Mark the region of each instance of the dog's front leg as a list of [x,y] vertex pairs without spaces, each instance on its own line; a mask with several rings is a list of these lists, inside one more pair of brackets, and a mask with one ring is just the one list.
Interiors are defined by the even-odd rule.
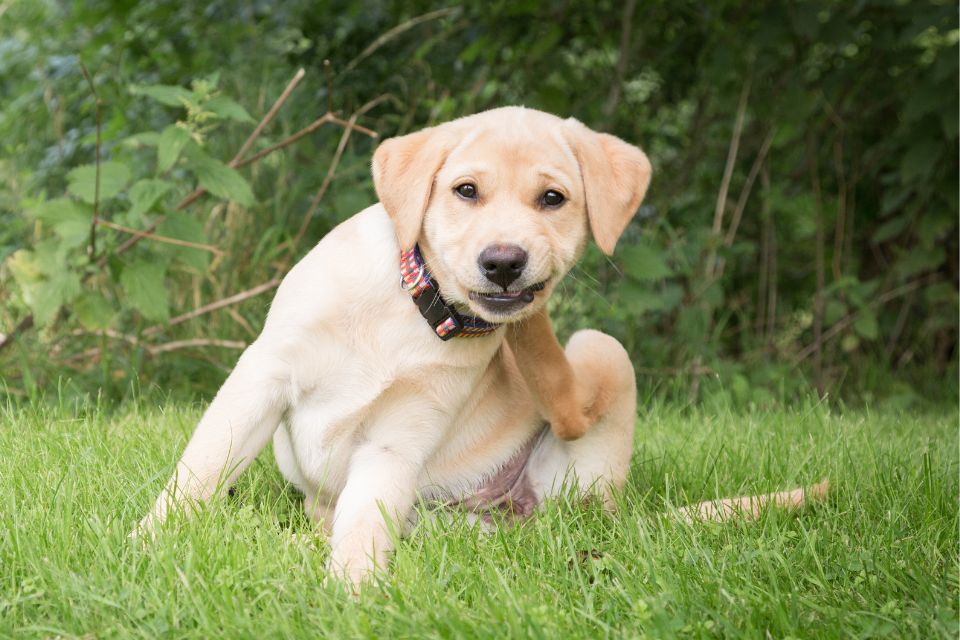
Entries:
[[355,586],[373,574],[375,570],[385,568],[391,552],[416,499],[416,483],[422,466],[388,447],[370,443],[361,447],[353,455],[346,484],[337,502],[332,532],[329,568],[333,574]]
[[579,379],[556,337],[545,307],[533,316],[515,325],[507,326],[507,341],[521,374],[530,388],[541,414],[550,424],[554,435],[563,440],[572,440],[582,437],[605,407],[595,390],[586,388],[584,381]]
[[135,533],[150,533],[156,525],[163,521],[170,507],[190,501],[204,501],[213,495],[218,487],[228,487],[265,446],[275,430],[286,406],[287,386],[285,365],[279,360],[277,348],[261,337],[245,351],[198,424],[171,478],[158,498],[151,512],[144,517]]
[[346,481],[335,508],[331,539],[331,554],[328,565],[332,574],[355,586],[373,574],[376,569],[385,569],[390,554],[414,506],[422,471],[429,457],[436,449],[451,418],[422,396],[422,388],[394,388],[383,400],[386,406],[379,417],[366,426],[363,443],[352,454]]

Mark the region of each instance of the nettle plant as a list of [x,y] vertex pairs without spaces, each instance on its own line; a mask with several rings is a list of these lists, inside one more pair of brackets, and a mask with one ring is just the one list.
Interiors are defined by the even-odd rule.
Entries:
[[[99,120],[96,162],[72,169],[67,175],[66,194],[28,204],[25,213],[36,224],[33,246],[15,251],[6,262],[37,327],[50,328],[60,321],[89,332],[108,332],[137,314],[147,321],[162,323],[170,317],[170,273],[179,270],[201,275],[211,268],[211,260],[222,253],[209,244],[200,219],[183,210],[205,192],[247,207],[256,202],[250,184],[235,168],[213,157],[206,146],[210,135],[227,121],[253,124],[254,120],[242,106],[217,90],[217,78],[195,80],[189,89],[169,85],[131,86],[130,92],[179,110],[181,118],[159,131],[144,132],[126,138],[111,148],[109,160],[100,161]],[[156,158],[145,166],[140,149],[154,148]],[[199,185],[184,198],[187,183]]]

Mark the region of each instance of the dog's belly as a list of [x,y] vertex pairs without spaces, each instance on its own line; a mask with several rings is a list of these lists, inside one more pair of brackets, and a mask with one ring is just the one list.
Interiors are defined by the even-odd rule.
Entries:
[[539,430],[532,433],[525,444],[491,474],[485,477],[478,486],[458,498],[444,501],[434,501],[433,505],[459,509],[476,514],[485,522],[490,522],[499,517],[523,519],[531,516],[541,500],[528,477],[528,466],[533,453],[543,438],[547,436],[550,428],[548,424],[544,424]]

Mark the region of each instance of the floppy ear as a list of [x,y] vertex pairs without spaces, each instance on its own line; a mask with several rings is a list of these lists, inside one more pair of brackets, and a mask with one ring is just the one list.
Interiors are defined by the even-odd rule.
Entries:
[[378,197],[394,224],[398,242],[402,250],[409,250],[416,244],[432,191],[435,177],[452,147],[453,135],[441,125],[410,134],[386,140],[380,144],[374,154],[372,168],[375,189]]
[[584,187],[589,224],[596,243],[605,254],[611,255],[621,234],[636,212],[650,184],[652,168],[647,156],[638,148],[612,135],[594,132],[578,121],[570,117],[566,122],[570,142],[579,163]]

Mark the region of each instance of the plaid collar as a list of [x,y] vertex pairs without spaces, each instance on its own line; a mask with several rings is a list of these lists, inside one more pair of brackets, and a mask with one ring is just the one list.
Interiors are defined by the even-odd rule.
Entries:
[[476,316],[463,316],[443,300],[438,283],[428,271],[418,246],[416,244],[412,249],[401,253],[400,267],[401,275],[401,287],[410,293],[421,314],[441,340],[445,341],[455,337],[478,337],[488,335],[501,325],[488,322]]

